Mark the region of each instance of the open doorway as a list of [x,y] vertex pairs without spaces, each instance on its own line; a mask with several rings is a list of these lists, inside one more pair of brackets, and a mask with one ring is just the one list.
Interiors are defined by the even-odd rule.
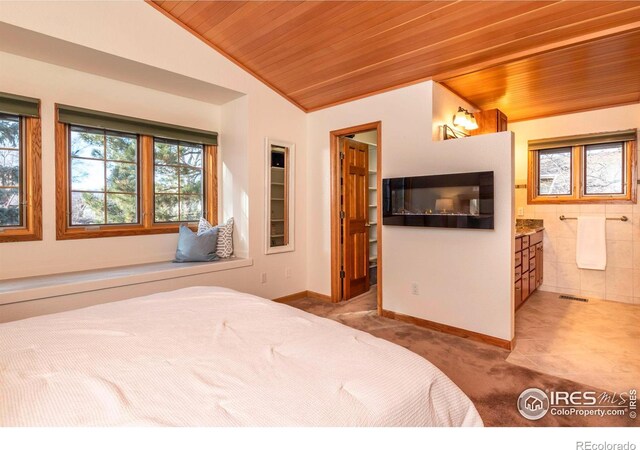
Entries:
[[378,312],[382,307],[381,282],[382,278],[381,205],[381,122],[376,122],[342,129],[331,132],[331,213],[332,251],[331,264],[332,290],[331,297],[333,302],[345,301],[369,293],[376,295]]

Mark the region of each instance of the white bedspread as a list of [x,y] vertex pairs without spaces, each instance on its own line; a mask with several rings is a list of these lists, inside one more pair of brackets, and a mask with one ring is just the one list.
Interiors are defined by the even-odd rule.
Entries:
[[172,426],[479,426],[483,424],[472,403],[453,382],[425,359],[399,346],[354,329],[269,300],[221,288],[195,287],[2,324],[0,324],[0,426],[130,426],[149,425]]

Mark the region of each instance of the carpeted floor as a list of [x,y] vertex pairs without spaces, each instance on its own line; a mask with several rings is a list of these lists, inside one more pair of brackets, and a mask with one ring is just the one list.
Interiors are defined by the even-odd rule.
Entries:
[[368,294],[340,305],[307,298],[293,301],[288,304],[316,315],[334,320],[405,347],[427,359],[441,370],[459,386],[474,403],[486,426],[640,426],[640,419],[633,420],[628,417],[560,417],[549,414],[537,421],[530,421],[522,417],[517,410],[516,402],[522,391],[530,387],[567,391],[601,390],[596,388],[542,373],[506,362],[510,351],[377,316],[375,295]]

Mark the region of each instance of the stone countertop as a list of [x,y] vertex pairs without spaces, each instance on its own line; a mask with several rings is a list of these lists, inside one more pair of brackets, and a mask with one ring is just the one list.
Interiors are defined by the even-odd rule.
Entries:
[[545,230],[544,229],[543,225],[539,227],[530,228],[528,227],[517,227],[516,229],[516,233],[515,237],[517,238],[534,234],[539,231]]

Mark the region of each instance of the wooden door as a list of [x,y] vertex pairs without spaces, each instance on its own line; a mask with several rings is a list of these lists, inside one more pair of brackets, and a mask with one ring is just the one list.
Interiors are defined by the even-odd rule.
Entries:
[[344,137],[341,151],[342,189],[342,208],[343,213],[342,226],[343,249],[342,256],[342,273],[343,299],[348,300],[369,290],[369,244],[368,201],[368,145],[345,138]]

